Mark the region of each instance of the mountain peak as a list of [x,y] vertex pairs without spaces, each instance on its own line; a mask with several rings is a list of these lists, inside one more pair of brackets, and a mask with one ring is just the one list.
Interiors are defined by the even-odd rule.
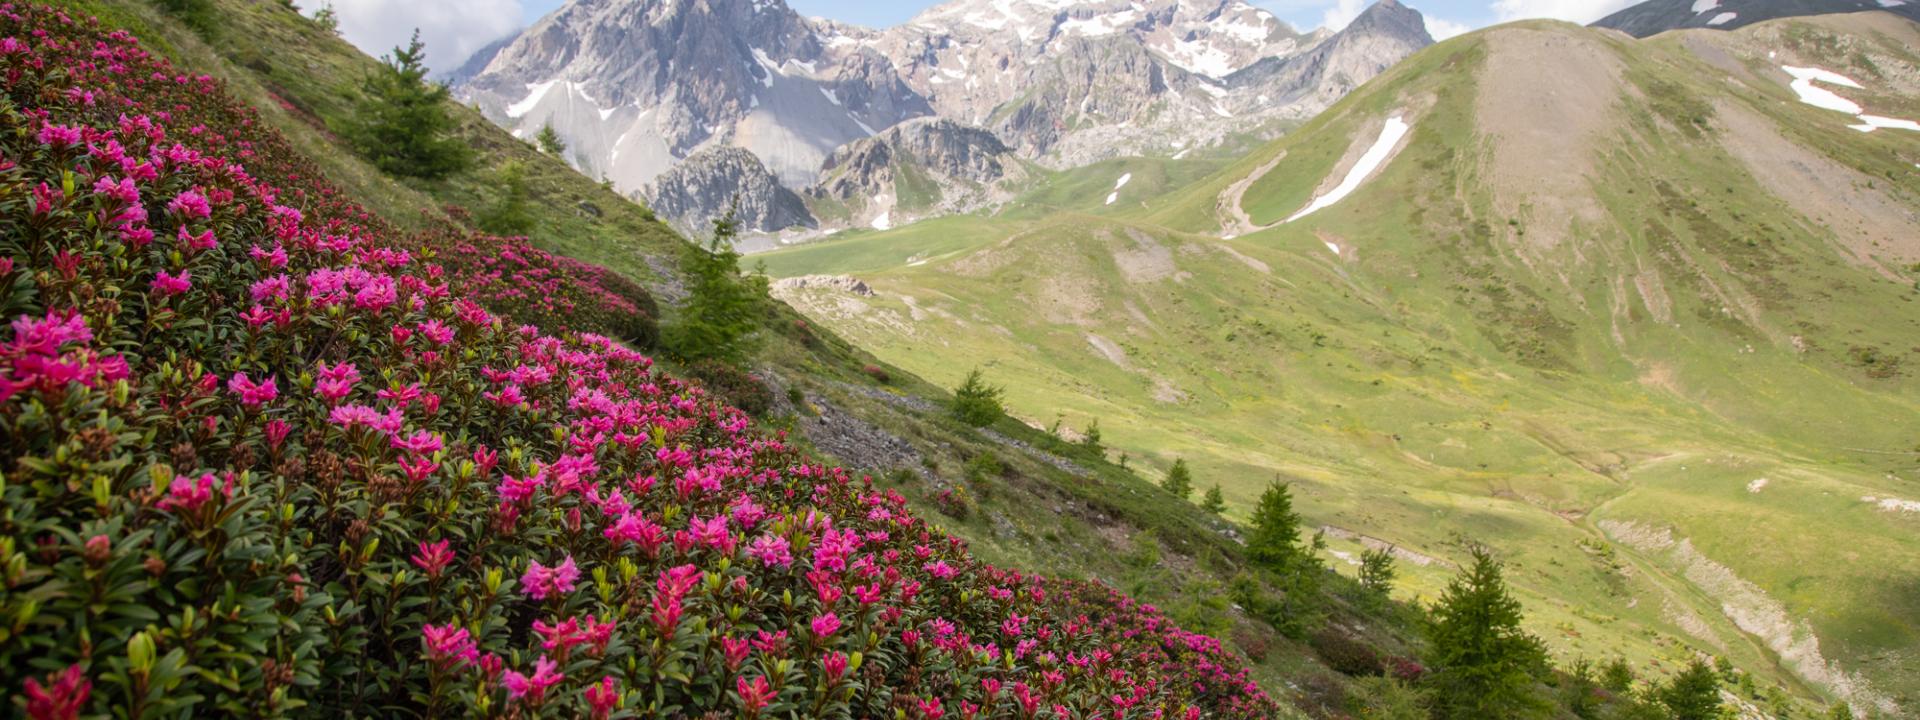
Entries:
[[1364,11],[1345,29],[1343,33],[1385,31],[1410,39],[1421,38],[1423,46],[1432,42],[1432,37],[1426,32],[1424,16],[1418,11],[1395,0],[1379,0]]

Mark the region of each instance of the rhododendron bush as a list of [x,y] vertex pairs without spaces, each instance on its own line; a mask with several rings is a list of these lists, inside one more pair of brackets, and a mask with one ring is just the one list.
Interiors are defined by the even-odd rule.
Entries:
[[614,315],[642,307],[593,269],[535,254],[521,240],[403,234],[346,201],[210,79],[182,75],[123,35],[42,7],[0,4],[0,306],[9,322],[0,338],[0,688],[27,717],[273,715],[572,717],[899,717],[1124,718],[1265,717],[1275,710],[1230,652],[1105,587],[990,568],[908,510],[901,497],[809,460],[697,389],[655,372],[645,356],[583,326],[552,335],[503,315],[565,309],[500,289],[572,288],[568,299]]

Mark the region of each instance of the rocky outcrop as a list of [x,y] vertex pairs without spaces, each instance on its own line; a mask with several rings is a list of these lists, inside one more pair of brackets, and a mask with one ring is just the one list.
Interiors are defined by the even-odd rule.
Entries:
[[846,225],[888,225],[923,216],[971,211],[1011,197],[1013,187],[1029,176],[1025,165],[1002,140],[987,130],[939,118],[922,118],[901,123],[875,136],[849,144],[834,153],[825,163],[822,180],[804,191],[810,199],[835,203],[845,208]]
[[1287,58],[1267,58],[1228,77],[1227,84],[1235,89],[1256,90],[1272,102],[1315,113],[1328,107],[1352,90],[1414,52],[1434,43],[1421,13],[1394,0],[1379,0],[1346,27],[1306,53]]
[[491,118],[526,138],[549,123],[567,140],[581,169],[627,190],[636,189],[705,146],[733,145],[749,149],[791,188],[811,183],[822,161],[834,148],[910,117],[928,114],[932,108],[906,85],[884,55],[850,43],[828,43],[812,23],[776,0],[573,0],[512,39],[456,89],[462,98],[477,104]]
[[797,227],[813,228],[817,224],[800,197],[782,185],[754,154],[742,148],[724,146],[706,149],[693,155],[658,177],[642,194],[658,215],[689,235],[702,236],[711,230],[711,221],[724,215],[731,209],[742,230],[772,232]]
[[[952,0],[891,29],[875,30],[801,17],[779,0],[573,0],[516,37],[482,52],[452,74],[460,96],[524,138],[551,124],[570,147],[570,162],[628,192],[657,184],[661,193],[687,181],[655,182],[660,175],[709,147],[745,148],[788,190],[815,187],[810,197],[846,199],[857,188],[880,195],[829,216],[833,222],[892,223],[891,207],[938,212],[977,207],[992,200],[993,173],[1013,167],[1003,160],[953,174],[940,169],[940,148],[968,148],[966,158],[1004,154],[951,128],[982,127],[1022,159],[1061,169],[1126,155],[1179,155],[1199,146],[1274,135],[1286,120],[1306,117],[1430,40],[1418,12],[1386,0],[1341,33],[1303,35],[1244,0]],[[904,122],[931,116],[954,124],[906,124],[907,132],[927,141],[929,165],[896,138],[864,142]],[[893,191],[908,173],[931,172],[934,197]],[[752,202],[772,209],[785,201],[769,196]],[[695,203],[688,212],[715,210]]]
[[1706,28],[1729,30],[1751,24],[1780,18],[1854,12],[1886,11],[1920,22],[1920,1],[1912,0],[1739,0],[1735,3],[1716,0],[1650,0],[1613,13],[1595,22],[1591,26],[1618,30],[1637,37],[1646,37],[1670,30],[1688,28]]

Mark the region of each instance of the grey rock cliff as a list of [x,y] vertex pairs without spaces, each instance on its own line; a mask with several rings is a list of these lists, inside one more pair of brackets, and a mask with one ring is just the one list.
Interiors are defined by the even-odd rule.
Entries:
[[797,227],[814,228],[816,222],[799,196],[779,183],[754,154],[742,148],[721,146],[700,151],[659,176],[641,192],[656,214],[691,236],[701,237],[710,231],[712,221],[733,208],[736,219],[744,230],[771,232]]

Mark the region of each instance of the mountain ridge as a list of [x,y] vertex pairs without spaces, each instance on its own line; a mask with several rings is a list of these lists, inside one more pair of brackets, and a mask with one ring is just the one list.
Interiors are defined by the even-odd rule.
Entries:
[[[825,174],[824,162],[836,150],[907,120],[935,116],[988,129],[1025,159],[1059,170],[1146,151],[1171,154],[1241,136],[1270,137],[1286,124],[1306,117],[1401,56],[1432,42],[1416,12],[1392,2],[1363,16],[1394,12],[1399,24],[1362,21],[1339,33],[1300,34],[1268,13],[1235,0],[1193,4],[1168,0],[1145,4],[1108,0],[959,0],[930,8],[906,23],[882,31],[802,18],[781,2],[722,0],[680,6],[658,0],[579,1],[563,6],[518,36],[489,49],[454,73],[458,95],[522,137],[551,124],[571,146],[570,159],[584,172],[610,180],[625,193],[659,188],[656,177],[706,146],[731,145],[748,149],[791,190],[802,192]],[[1269,92],[1254,79],[1225,84],[1227,74],[1264,59],[1313,52],[1319,53],[1286,79],[1288,87]]]

